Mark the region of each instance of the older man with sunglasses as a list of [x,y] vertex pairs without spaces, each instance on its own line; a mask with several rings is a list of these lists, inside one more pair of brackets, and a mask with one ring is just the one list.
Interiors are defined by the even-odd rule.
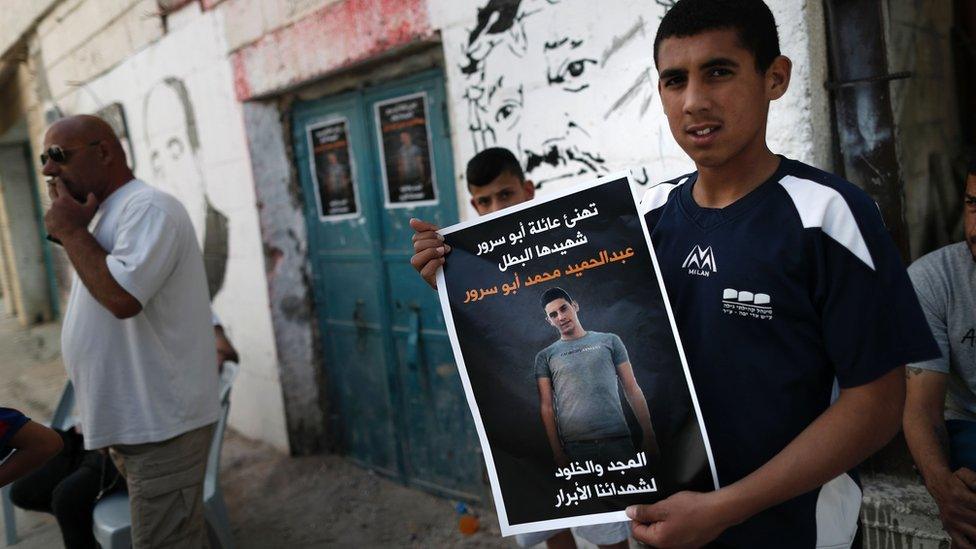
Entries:
[[75,387],[86,449],[106,449],[127,480],[130,495],[133,547],[201,547],[207,545],[202,506],[202,488],[207,450],[218,413],[217,374],[213,366],[215,344],[203,261],[188,214],[178,200],[133,177],[121,145],[108,124],[95,116],[73,116],[54,123],[46,134],[41,158],[52,204],[44,219],[49,236],[60,241],[76,271],[62,327],[62,358]]

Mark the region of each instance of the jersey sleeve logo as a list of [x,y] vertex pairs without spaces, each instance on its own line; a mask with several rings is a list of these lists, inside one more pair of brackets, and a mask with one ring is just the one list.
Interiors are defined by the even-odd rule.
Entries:
[[717,265],[711,245],[703,249],[700,245],[695,245],[682,264],[683,268],[688,270],[688,274],[707,277],[713,272],[718,272]]

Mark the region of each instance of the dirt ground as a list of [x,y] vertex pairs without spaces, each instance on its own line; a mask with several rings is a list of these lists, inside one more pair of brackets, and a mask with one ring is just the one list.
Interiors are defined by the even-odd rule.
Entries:
[[[459,533],[453,502],[402,486],[363,469],[338,456],[330,455],[291,458],[262,443],[249,440],[229,430],[223,449],[221,482],[238,548],[318,547],[515,547],[514,541],[500,537],[494,512],[489,508],[474,509],[481,521],[481,531],[468,537]],[[0,405],[18,408],[41,422],[48,419],[64,385],[65,375],[60,359],[58,325],[51,324],[25,329],[4,313],[0,302]],[[17,510],[18,549],[62,548],[57,525],[51,516]]]
[[332,455],[291,458],[276,454],[268,447],[235,436],[225,443],[222,484],[234,528],[234,535],[240,547],[515,547],[514,542],[500,538],[494,512],[477,509],[482,529],[473,536],[464,536],[457,530],[457,518],[453,502],[399,485],[361,468],[341,457]]

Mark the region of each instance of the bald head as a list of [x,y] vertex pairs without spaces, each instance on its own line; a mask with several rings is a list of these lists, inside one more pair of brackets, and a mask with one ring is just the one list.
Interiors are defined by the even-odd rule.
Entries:
[[[57,121],[48,129],[48,134],[53,134],[78,143],[86,143],[94,141],[103,141],[122,150],[120,142],[109,124],[99,117],[92,115],[73,115]],[[71,146],[63,144],[61,146]]]
[[49,183],[59,178],[68,188],[74,197],[82,201],[88,193],[94,193],[100,201],[134,177],[127,164],[124,150],[118,138],[109,124],[99,117],[91,115],[73,115],[53,123],[45,135],[44,144],[45,152],[56,145],[64,151],[63,161],[48,159],[43,168],[43,173],[50,178]]

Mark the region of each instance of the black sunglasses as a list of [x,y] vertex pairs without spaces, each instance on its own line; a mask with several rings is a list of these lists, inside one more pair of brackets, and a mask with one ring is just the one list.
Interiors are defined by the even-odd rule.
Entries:
[[48,159],[52,160],[56,163],[61,164],[67,162],[68,157],[67,153],[71,151],[78,150],[86,147],[93,146],[101,142],[101,140],[95,140],[86,145],[70,148],[64,148],[58,145],[52,145],[44,152],[40,154],[40,159],[42,166],[47,164]]

